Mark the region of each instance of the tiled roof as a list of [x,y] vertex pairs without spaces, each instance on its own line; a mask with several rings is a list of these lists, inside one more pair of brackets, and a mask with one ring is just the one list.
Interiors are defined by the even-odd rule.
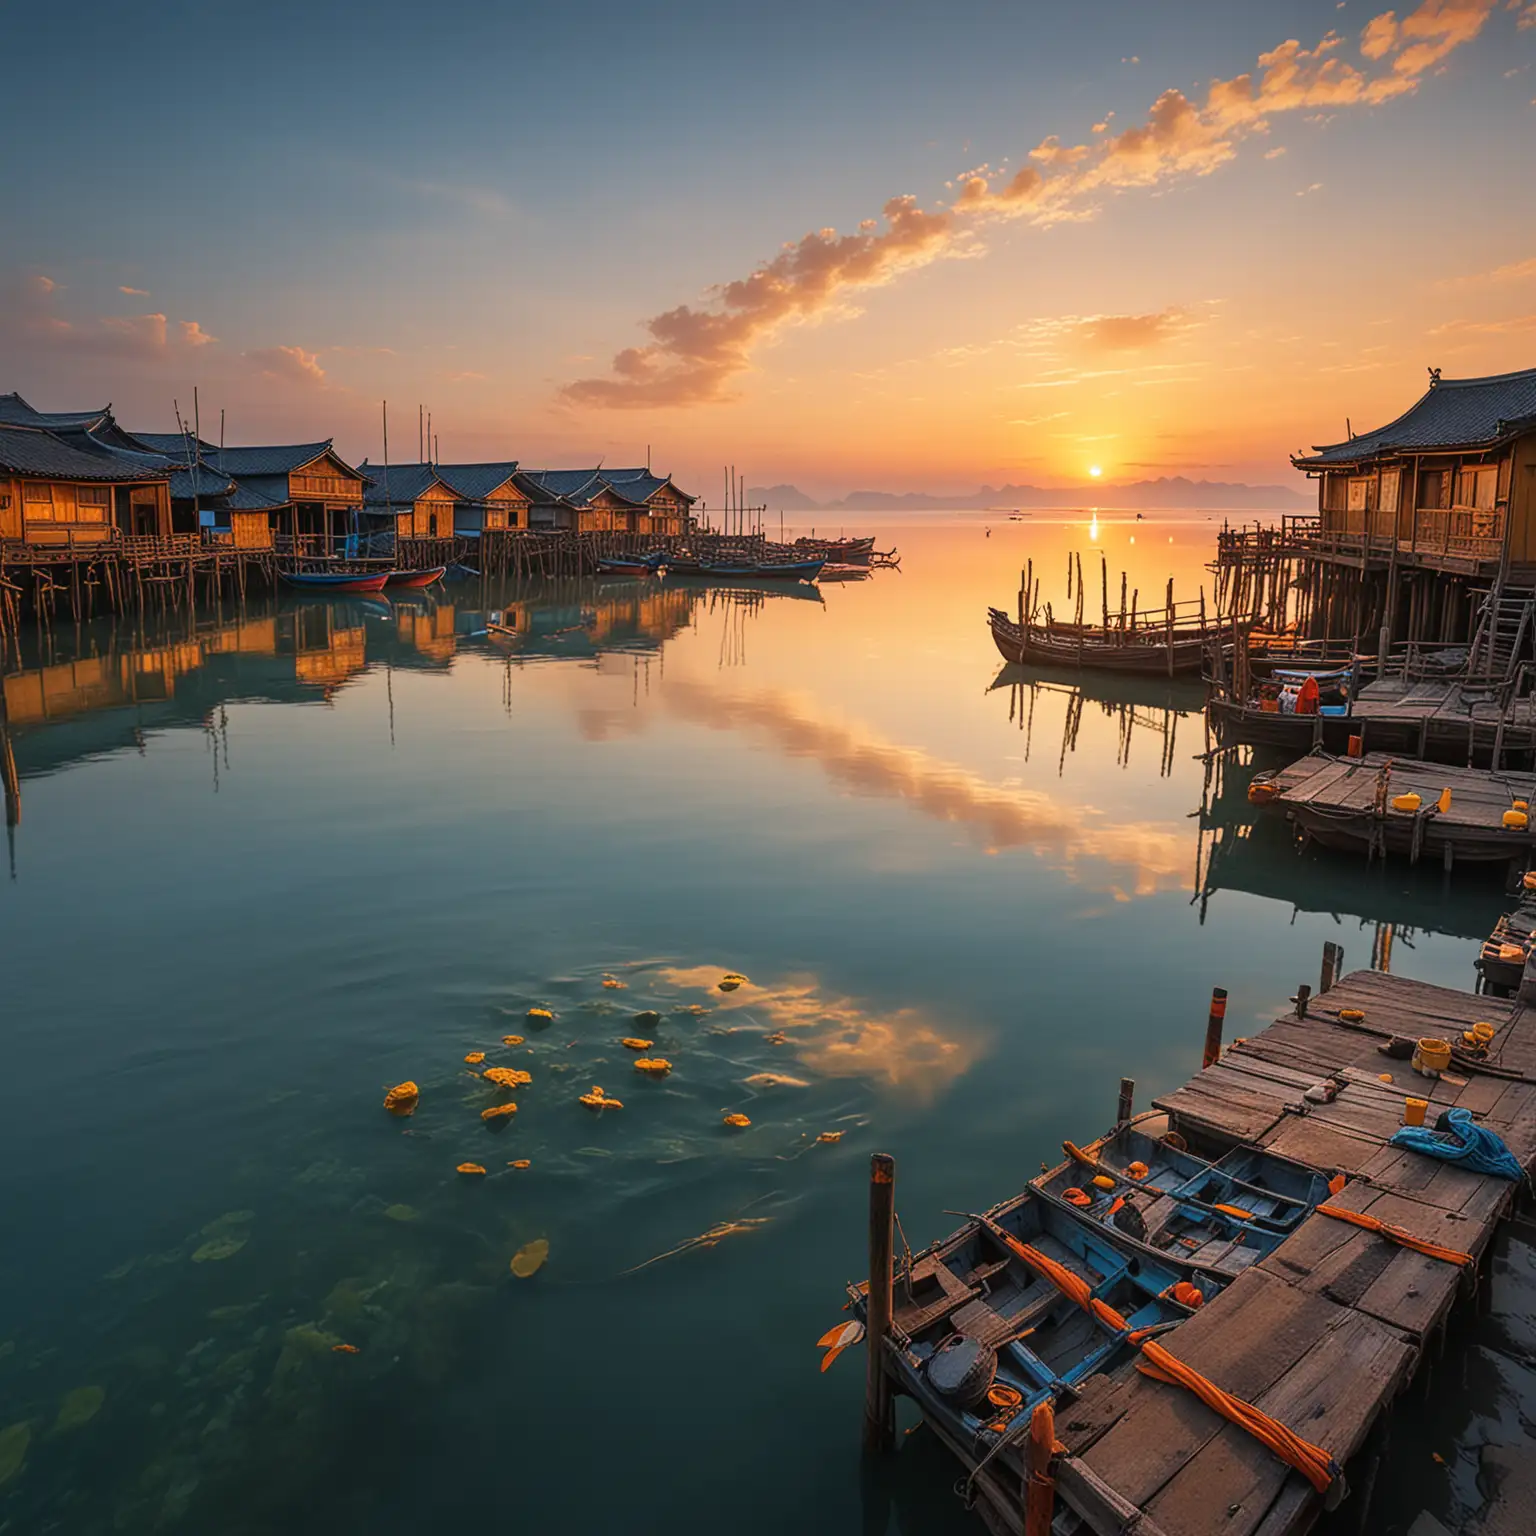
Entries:
[[293,445],[237,447],[204,446],[203,455],[205,461],[240,479],[248,475],[274,475],[287,474],[299,469],[332,450],[332,439],[319,442]]
[[236,482],[232,478],[212,470],[207,465],[179,467],[173,470],[170,479],[171,497],[176,500],[209,499],[227,496],[234,490]]
[[[365,487],[365,506],[408,506],[420,498],[435,484],[440,483],[456,497],[463,498],[457,486],[449,484],[437,466],[422,464],[393,464],[387,468],[364,461],[358,468],[369,482]],[[386,479],[388,494],[386,498]]]
[[500,461],[482,463],[442,465],[436,466],[440,474],[465,500],[476,501],[483,500],[501,488],[517,471],[517,461]]
[[241,511],[256,511],[271,510],[289,505],[289,487],[286,473],[267,476],[243,476],[235,482],[235,487],[228,500],[229,509]]
[[0,424],[37,427],[50,430],[87,428],[108,417],[110,412],[108,407],[86,412],[41,412],[36,410],[17,393],[0,394]]
[[102,450],[86,449],[66,442],[53,433],[34,427],[0,426],[0,467],[18,474],[64,480],[142,483],[166,480],[168,471],[136,456]]
[[1346,464],[1407,451],[1482,447],[1499,441],[1524,424],[1536,424],[1536,368],[1502,375],[1459,380],[1436,379],[1423,397],[1405,414],[1383,427],[1357,435],[1341,443],[1316,447],[1312,456],[1297,456],[1292,462],[1302,468],[1334,464]]
[[662,487],[669,487],[691,504],[696,499],[682,492],[665,476],[658,476],[643,468],[601,469],[522,471],[521,478],[530,484],[530,488],[542,491],[549,500],[563,501],[574,506],[585,506],[605,488],[635,506],[645,505]]
[[[194,455],[194,444],[199,442],[189,433],[150,433],[136,432],[131,434],[133,439],[151,451],[159,453],[183,463],[190,463]],[[202,456],[206,460],[218,451],[216,445],[200,441]]]

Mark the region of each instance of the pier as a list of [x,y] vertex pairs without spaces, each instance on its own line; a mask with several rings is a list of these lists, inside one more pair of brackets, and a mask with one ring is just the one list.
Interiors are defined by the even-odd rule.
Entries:
[[[1179,1088],[1153,1099],[1157,1131],[1212,1150],[1252,1147],[1293,1160],[1329,1178],[1331,1194],[1286,1239],[1160,1340],[1177,1361],[1327,1455],[1334,1469],[1320,1488],[1274,1451],[1266,1440],[1160,1374],[1131,1369],[1095,1374],[1059,1396],[1044,1456],[1029,1413],[999,1425],[998,1443],[982,1454],[927,1413],[924,1422],[961,1462],[965,1489],[987,1528],[999,1536],[1046,1536],[1047,1531],[1123,1536],[1301,1536],[1329,1509],[1352,1531],[1369,1532],[1371,1496],[1389,1451],[1391,1405],[1410,1385],[1431,1391],[1452,1310],[1487,1297],[1489,1243],[1524,1186],[1389,1144],[1410,1098],[1428,1100],[1425,1124],[1456,1107],[1499,1135],[1528,1176],[1536,1153],[1536,1019],[1524,1006],[1372,971],[1337,978],[1342,953],[1326,946],[1316,997],[1302,984],[1292,1007],[1260,1033],[1221,1049],[1225,993],[1212,1002],[1203,1070]],[[878,1329],[870,1306],[871,1400],[882,1405],[912,1332],[946,1309],[960,1332],[965,1307],[984,1312],[999,1264],[954,1276],[937,1303],[914,1308],[913,1288],[932,1276],[949,1239],[895,1265],[888,1328]],[[1451,1065],[1438,1077],[1423,1077],[1406,1058],[1405,1046],[1425,1038],[1453,1042]],[[880,1213],[892,1205],[894,1170],[878,1158],[872,1194],[871,1254],[887,1244]],[[1498,1490],[1494,1516],[1536,1495],[1529,1474],[1519,1472]],[[1476,1022],[1494,1026],[1492,1043],[1475,1055],[1462,1041]],[[1122,1082],[1117,1116],[1129,1116],[1132,1085]],[[1002,1315],[1002,1336],[1020,1319]]]

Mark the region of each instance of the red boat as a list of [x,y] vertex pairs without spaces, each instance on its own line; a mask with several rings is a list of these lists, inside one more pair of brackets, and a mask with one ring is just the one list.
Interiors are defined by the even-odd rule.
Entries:
[[411,569],[390,571],[386,576],[387,587],[423,588],[440,581],[445,575],[446,565],[431,568]]

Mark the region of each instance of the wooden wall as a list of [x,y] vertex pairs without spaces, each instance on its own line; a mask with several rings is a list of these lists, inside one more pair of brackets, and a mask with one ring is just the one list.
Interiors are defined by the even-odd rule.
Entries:
[[272,531],[270,515],[266,512],[230,511],[231,541],[234,547],[244,549],[267,549],[272,547]]
[[155,531],[162,537],[170,532],[170,497],[167,483],[125,488],[107,484],[13,478],[0,482],[0,499],[9,498],[9,505],[0,506],[0,536],[37,544],[104,542],[114,537],[117,525],[114,511],[118,489],[126,489],[130,504],[149,507]]
[[455,527],[455,497],[446,487],[436,486],[416,501],[409,511],[397,510],[396,531],[398,537],[431,538],[452,538]]
[[1508,502],[1510,531],[1510,560],[1517,563],[1536,563],[1536,431],[1516,440],[1510,459]]
[[313,501],[340,502],[350,506],[360,506],[363,502],[363,484],[361,476],[355,473],[333,455],[327,454],[289,475],[289,494],[292,501]]

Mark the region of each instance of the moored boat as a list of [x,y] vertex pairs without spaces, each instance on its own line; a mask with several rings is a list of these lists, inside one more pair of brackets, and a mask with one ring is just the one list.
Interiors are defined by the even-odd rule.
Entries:
[[632,576],[656,574],[665,560],[664,552],[659,551],[642,556],[626,556],[598,557],[596,561],[598,575],[617,575]]
[[279,573],[280,579],[289,585],[302,590],[333,592],[381,592],[388,582],[391,573],[323,572],[284,571]]
[[771,561],[721,562],[702,560],[698,562],[698,574],[710,577],[764,580],[813,581],[819,576],[826,562],[823,557],[804,560],[775,562]]
[[388,573],[386,583],[388,588],[422,588],[427,587],[443,579],[447,570],[446,565],[427,568],[395,570]]
[[1021,625],[998,608],[989,608],[989,625],[997,649],[1007,662],[1173,675],[1200,671],[1209,646],[1226,643],[1215,627],[1185,618],[1170,624],[1160,616],[1148,616],[1124,627],[1071,624],[1050,619]]
[[[887,1357],[901,1389],[911,1395],[963,1455],[980,1457],[999,1449],[1015,1456],[1019,1429],[1041,1401],[1072,1395],[1089,1376],[1129,1373],[1139,1353],[1137,1339],[1176,1327],[1221,1290],[1221,1281],[1159,1256],[1150,1257],[1125,1242],[1116,1230],[1077,1219],[1076,1214],[1028,1191],[970,1222],[912,1259],[910,1268],[897,1276],[893,1330],[902,1345]],[[868,1292],[851,1286],[851,1311],[864,1320]]]
[[1239,1147],[1212,1161],[1190,1152],[1178,1138],[1154,1137],[1133,1122],[1082,1149],[1066,1143],[1066,1160],[1030,1182],[1033,1192],[1087,1220],[1111,1227],[1119,1238],[1147,1254],[1231,1279],[1275,1249],[1329,1193],[1326,1179],[1310,1168],[1254,1147]]

